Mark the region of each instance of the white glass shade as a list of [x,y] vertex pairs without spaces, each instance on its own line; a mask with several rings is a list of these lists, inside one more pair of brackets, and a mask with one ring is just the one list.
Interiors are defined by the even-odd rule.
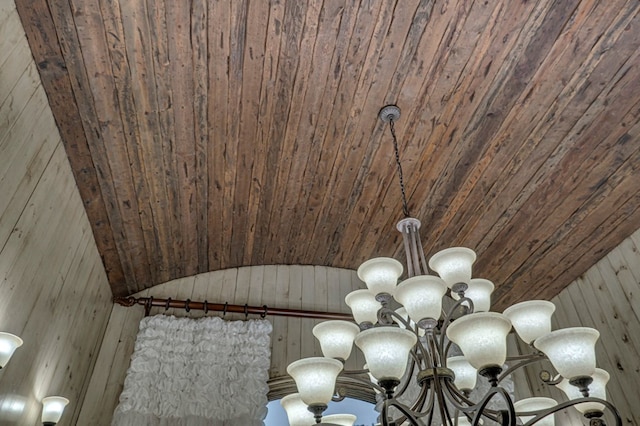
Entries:
[[19,337],[9,333],[4,332],[0,332],[0,368],[4,368],[17,348],[21,346],[24,342]]
[[63,397],[57,396],[44,397],[42,401],[43,406],[42,413],[42,423],[58,423],[61,418],[63,413],[66,406],[69,402],[69,400]]
[[348,294],[345,298],[345,302],[351,309],[355,322],[359,324],[365,322],[369,322],[373,324],[377,323],[377,313],[381,306],[380,302],[376,300],[374,295],[368,289],[363,289],[359,290],[356,290]]
[[416,322],[428,318],[439,319],[441,315],[442,303],[442,299],[447,289],[445,282],[439,277],[428,275],[418,275],[405,280],[397,286],[394,298],[405,307],[411,319]]
[[[606,401],[606,385],[610,378],[609,373],[602,369],[596,368],[594,374],[592,375],[593,381],[589,386],[589,396],[601,399]],[[565,379],[556,386],[559,388],[566,394],[569,400],[572,400],[582,398],[583,396],[578,387],[571,385],[567,379]],[[583,414],[590,411],[603,411],[605,407],[603,404],[595,402],[586,402],[584,403],[578,404],[574,407]]]
[[[410,323],[411,329],[409,330],[414,331],[415,329],[415,322],[409,318],[409,316],[406,310],[406,308],[402,307],[399,308],[394,311],[406,321]],[[394,322],[398,324],[400,328],[405,329],[406,329],[405,325],[397,320],[397,318],[393,317]],[[418,333],[420,337],[424,336],[426,330],[418,328]]]
[[464,356],[455,356],[447,359],[447,367],[453,371],[455,375],[454,382],[455,385],[458,389],[471,391],[475,388],[477,379],[477,370],[466,360]]
[[295,382],[302,401],[308,405],[327,404],[331,399],[334,393],[336,379],[344,365],[338,360],[322,357],[313,357],[299,360],[292,363],[287,367],[287,373],[292,376]]
[[555,310],[555,306],[552,302],[540,300],[532,300],[515,304],[504,311],[504,315],[510,319],[517,333],[523,341],[529,344],[535,340],[551,332],[551,316]]
[[432,256],[429,261],[429,267],[438,273],[438,274],[446,283],[450,287],[457,283],[469,283],[472,275],[472,265],[476,258],[475,252],[469,248],[459,247],[453,247],[441,251]]
[[595,348],[595,344],[599,336],[599,332],[595,329],[584,327],[574,327],[554,331],[535,340],[534,346],[546,354],[550,361],[559,373],[565,378],[570,379],[581,376],[590,376],[594,373],[596,365]]
[[355,415],[349,414],[335,414],[322,417],[322,423],[328,423],[333,425],[342,426],[353,426],[357,418]]
[[[543,410],[556,406],[557,402],[553,398],[539,397],[534,397],[521,400],[514,403],[515,412],[529,412]],[[536,423],[536,426],[555,426],[554,414],[548,416]],[[535,416],[519,416],[520,419],[524,424]]]
[[298,393],[294,393],[283,397],[280,402],[287,415],[290,426],[311,426],[315,424],[315,419],[313,414],[308,410],[307,405],[303,402]]
[[391,258],[381,257],[368,260],[359,267],[357,273],[359,278],[365,283],[372,294],[375,295],[382,293],[386,293],[393,295],[399,278],[403,271],[403,267],[401,263]]
[[[486,312],[490,310],[491,302],[491,295],[495,286],[491,281],[480,278],[474,278],[469,281],[468,288],[465,292],[465,296],[473,301],[474,308],[474,312]],[[459,300],[460,296],[453,291],[451,295],[454,300]]]
[[349,358],[352,349],[355,336],[360,332],[360,328],[355,324],[345,321],[334,320],[330,321],[325,321],[315,326],[312,331],[315,337],[319,340],[324,357],[345,360]]
[[502,314],[490,312],[483,312],[466,315],[452,322],[447,329],[446,334],[448,338],[459,346],[468,362],[478,370],[490,366],[502,366],[506,359],[506,338],[511,328],[511,322]]
[[393,327],[376,327],[361,332],[356,336],[355,343],[363,352],[369,369],[371,373],[378,381],[391,379],[398,380],[403,377],[408,361],[409,352],[416,343],[417,339],[416,335],[410,331]]

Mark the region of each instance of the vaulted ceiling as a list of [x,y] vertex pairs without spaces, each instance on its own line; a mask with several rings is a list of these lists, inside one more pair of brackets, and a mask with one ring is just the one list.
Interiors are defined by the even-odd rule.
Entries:
[[491,0],[323,0],[184,0],[16,0],[18,9],[65,145],[115,295],[130,294],[174,278],[241,265],[274,264],[311,264],[355,268],[368,257],[393,256],[402,261],[401,238],[394,225],[402,216],[390,129],[376,116],[383,105],[396,103],[403,112],[396,126],[411,214],[421,220],[426,254],[454,245],[469,246],[479,253],[475,274],[495,281],[497,307],[525,298],[552,297],[640,225],[639,133],[640,129],[640,3],[636,0],[541,0],[537,1]]

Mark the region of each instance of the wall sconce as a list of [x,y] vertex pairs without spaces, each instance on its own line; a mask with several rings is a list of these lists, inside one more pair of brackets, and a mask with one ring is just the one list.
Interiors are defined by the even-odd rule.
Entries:
[[69,400],[63,397],[57,396],[44,397],[42,401],[43,406],[42,415],[42,422],[43,426],[53,426],[58,423],[64,411],[65,407],[69,402]]
[[22,339],[12,334],[4,332],[0,332],[0,369],[4,368],[4,367],[8,362],[16,349],[22,345],[23,343]]

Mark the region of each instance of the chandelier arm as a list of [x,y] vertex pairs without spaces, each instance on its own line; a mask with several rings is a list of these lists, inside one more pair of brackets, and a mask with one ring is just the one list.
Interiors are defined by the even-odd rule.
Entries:
[[517,412],[517,416],[535,416],[534,418],[523,424],[523,426],[531,426],[537,423],[547,417],[566,408],[571,407],[586,402],[596,402],[606,406],[611,412],[616,422],[616,426],[622,426],[622,419],[616,407],[610,402],[599,398],[591,397],[585,397],[560,403],[548,409],[524,412]]
[[410,231],[409,226],[405,225],[402,230],[403,240],[403,244],[404,246],[407,265],[407,273],[409,278],[410,278],[416,275],[414,270],[411,252],[410,238]]
[[414,267],[416,275],[422,275],[420,260],[419,249],[422,248],[418,245],[419,241],[416,237],[417,232],[411,224],[410,227],[410,234],[411,252],[413,259]]
[[[474,412],[482,402],[474,402],[461,393],[451,382],[445,382],[444,390],[446,399],[456,408],[467,416],[469,412]],[[485,408],[483,416],[495,422],[499,421],[498,416],[498,411]]]
[[527,358],[521,359],[521,361],[515,364],[504,371],[502,373],[498,378],[498,383],[499,383],[515,371],[527,365],[531,364],[547,359],[545,355],[541,353],[531,354]]
[[[516,418],[514,405],[508,392],[502,387],[497,386],[490,389],[477,406],[473,420],[472,426],[478,426],[482,416],[489,417],[485,414],[492,411],[500,414],[495,421],[496,421],[504,426],[516,426]],[[486,408],[488,404],[496,395],[501,396],[507,406],[508,410],[493,411]],[[505,422],[504,416],[505,412],[508,414],[508,423]]]
[[462,297],[457,301],[456,301],[446,314],[443,319],[443,321],[440,332],[440,347],[442,351],[441,356],[445,360],[450,344],[446,346],[446,350],[442,350],[445,349],[444,339],[445,340],[447,328],[453,320],[453,312],[461,306],[467,307],[467,306],[461,305],[465,302],[468,302],[468,307],[468,312],[473,312],[474,308],[473,302],[470,298],[466,297]]
[[382,393],[386,392],[386,390],[378,384],[373,382],[369,379],[365,379],[361,377],[357,376],[345,376],[344,373],[354,374],[354,371],[358,372],[362,372],[366,375],[370,370],[355,370],[353,371],[344,371],[340,373],[339,377],[347,381],[353,381],[357,383],[369,386]]
[[[416,400],[410,408],[408,406],[404,405],[406,409],[410,412],[415,419],[418,420],[429,414],[433,414],[435,395],[434,391],[429,389],[425,386],[422,386],[420,392]],[[400,417],[392,420],[394,424],[402,424],[408,419],[404,414]],[[395,396],[390,402],[399,402]],[[426,410],[424,405],[427,401],[428,398],[428,404]],[[425,422],[419,421],[423,424]]]
[[440,413],[441,419],[443,420],[443,424],[446,425],[448,419],[450,425],[453,426],[451,420],[451,419],[445,399],[445,393],[444,395],[442,384],[438,375],[437,369],[434,369],[434,377],[433,381],[434,393],[436,394],[438,401],[438,406]]
[[420,236],[419,229],[415,228],[415,238],[417,242],[419,256],[422,263],[422,272],[426,275],[430,274],[429,273],[428,264],[426,260]]
[[387,406],[393,407],[400,411],[403,415],[401,418],[392,420],[396,424],[402,424],[406,421],[409,421],[412,426],[422,426],[415,414],[410,408],[403,404],[398,401],[394,398],[395,399],[386,400],[385,402]]
[[[406,375],[406,377],[411,378],[415,370],[416,365],[419,365],[420,359],[413,348],[410,352],[413,360],[410,365],[409,370]],[[411,381],[412,380],[408,379],[403,382],[401,387],[394,392],[394,397],[401,397],[406,392]]]

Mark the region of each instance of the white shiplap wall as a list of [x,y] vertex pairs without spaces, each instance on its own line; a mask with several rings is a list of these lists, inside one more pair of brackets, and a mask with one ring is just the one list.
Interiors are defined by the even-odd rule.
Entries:
[[41,410],[40,399],[52,393],[68,397],[71,402],[62,419],[60,426],[75,424],[111,308],[111,292],[65,152],[13,1],[1,0],[0,5],[0,329],[22,336],[24,343],[4,370],[0,370],[0,425],[38,425]]
[[[557,307],[553,323],[554,329],[577,326],[586,326],[598,329],[600,333],[600,338],[596,346],[598,366],[608,371],[611,375],[611,379],[607,387],[608,399],[614,403],[621,412],[624,425],[640,425],[640,230],[629,237],[553,299]],[[532,368],[529,372],[529,384],[533,392],[538,395],[555,397],[564,400],[564,395],[555,389],[549,389],[537,380],[538,368]],[[580,416],[575,415],[575,410],[568,410],[568,415],[557,415],[557,421],[562,425],[577,425],[586,424]],[[606,424],[615,424],[611,420]]]
[[[142,292],[137,295],[210,302],[257,306],[265,305],[274,307],[350,313],[343,297],[354,289],[364,288],[364,284],[358,279],[354,271],[320,266],[279,265],[245,267],[212,272],[172,281]],[[127,308],[116,305],[113,309],[107,330],[80,416],[79,424],[105,425],[109,423],[123,384],[138,329],[138,324],[145,314],[142,306]],[[310,331],[320,320],[267,316],[273,325],[270,378],[286,376],[286,366],[295,360],[305,357],[321,355],[320,347]],[[164,314],[196,318],[204,315],[203,311],[191,311],[188,315],[184,310],[153,308],[151,314]],[[347,368],[360,369],[364,363],[363,355],[357,350],[348,361]],[[226,319],[244,319],[244,314],[227,314]]]

